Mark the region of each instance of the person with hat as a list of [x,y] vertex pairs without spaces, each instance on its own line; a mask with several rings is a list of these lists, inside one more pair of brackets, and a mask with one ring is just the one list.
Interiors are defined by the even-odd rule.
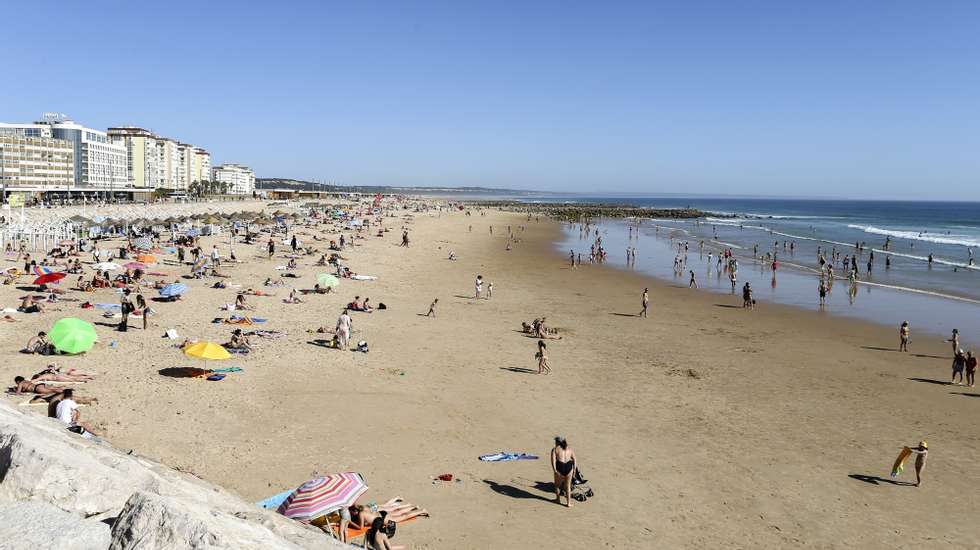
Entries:
[[910,448],[911,452],[916,455],[915,467],[916,481],[915,485],[916,487],[920,486],[923,472],[926,464],[928,453],[928,445],[926,441],[920,441],[917,447]]

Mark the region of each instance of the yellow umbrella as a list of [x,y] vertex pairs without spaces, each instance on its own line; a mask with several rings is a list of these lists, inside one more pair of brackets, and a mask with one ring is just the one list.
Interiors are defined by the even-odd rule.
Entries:
[[210,342],[200,342],[192,344],[183,348],[185,355],[192,357],[203,359],[205,362],[205,372],[207,369],[207,360],[222,360],[229,359],[231,356],[225,348],[220,345]]

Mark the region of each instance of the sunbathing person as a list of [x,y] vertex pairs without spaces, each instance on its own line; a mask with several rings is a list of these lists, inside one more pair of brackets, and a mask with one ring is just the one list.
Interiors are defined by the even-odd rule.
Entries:
[[29,295],[24,297],[18,310],[23,313],[42,313],[45,311],[44,307],[40,304],[34,301],[32,296]]
[[54,347],[47,340],[45,331],[41,331],[29,339],[24,349],[25,352],[31,354],[51,355],[54,351]]
[[284,299],[284,303],[293,304],[298,304],[304,301],[299,298],[297,290],[294,287],[290,292],[288,298]]
[[73,382],[86,382],[94,379],[95,374],[75,369],[69,369],[64,373],[56,366],[52,364],[32,376],[32,381]]
[[248,303],[247,305],[246,299],[244,294],[237,294],[235,301],[235,310],[250,310],[254,309]]
[[264,286],[278,287],[282,287],[285,286],[285,282],[281,280],[277,280],[275,281],[270,277],[264,282]]
[[12,389],[14,393],[18,394],[31,393],[43,396],[49,395],[60,394],[64,389],[57,387],[45,383],[26,380],[23,376],[16,376],[14,379],[15,385]]
[[230,341],[222,346],[228,349],[245,350],[253,350],[252,346],[249,341],[247,336],[243,334],[242,329],[235,329],[232,334]]
[[326,266],[328,262],[326,255],[321,255],[320,259],[314,264],[317,266]]

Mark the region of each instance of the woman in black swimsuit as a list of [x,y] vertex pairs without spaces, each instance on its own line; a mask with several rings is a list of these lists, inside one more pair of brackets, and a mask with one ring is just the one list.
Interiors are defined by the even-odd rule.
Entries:
[[555,436],[555,446],[551,453],[551,463],[554,475],[554,483],[556,498],[556,502],[560,504],[560,496],[563,491],[566,497],[566,507],[571,507],[571,484],[574,473],[576,469],[576,457],[574,451],[569,448],[567,442],[563,436]]

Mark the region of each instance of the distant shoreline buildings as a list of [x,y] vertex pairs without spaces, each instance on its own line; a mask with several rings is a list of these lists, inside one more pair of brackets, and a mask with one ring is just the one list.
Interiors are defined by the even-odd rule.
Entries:
[[0,198],[17,197],[21,200],[29,198],[89,198],[93,200],[111,198],[145,199],[155,192],[172,196],[185,196],[203,190],[240,195],[251,195],[255,189],[255,176],[252,170],[241,164],[229,164],[213,167],[210,153],[206,149],[156,134],[148,130],[132,126],[111,127],[106,131],[87,128],[76,123],[65,115],[46,113],[39,122],[27,123],[0,123]]

